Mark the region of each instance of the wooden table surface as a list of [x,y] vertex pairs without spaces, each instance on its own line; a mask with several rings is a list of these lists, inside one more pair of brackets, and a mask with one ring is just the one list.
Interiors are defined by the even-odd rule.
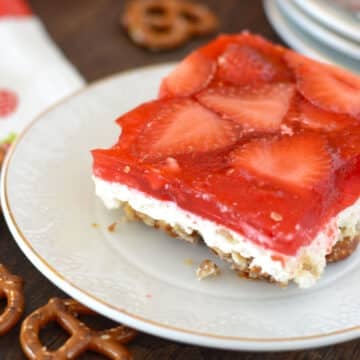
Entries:
[[[89,82],[113,73],[134,67],[180,59],[193,49],[207,41],[211,37],[194,40],[177,50],[164,53],[152,53],[134,46],[125,35],[119,25],[119,18],[125,1],[117,0],[66,0],[58,1],[30,0],[33,9],[39,15],[53,39]],[[182,344],[145,334],[141,334],[129,347],[135,359],[160,360],[170,359],[183,360],[217,359],[232,360],[236,359],[257,360],[319,360],[360,359],[360,340],[316,350],[295,352],[273,353],[262,353],[234,352],[210,349]],[[8,230],[2,218],[0,224],[0,262],[5,263],[12,271],[25,278],[26,314],[45,304],[51,296],[66,296],[38,272],[24,256],[18,248]],[[261,34],[274,41],[281,42],[266,20],[260,0],[205,0],[221,19],[221,32],[237,32],[245,28]],[[18,339],[19,325],[8,334],[0,338],[0,360],[14,360],[25,359],[20,348]],[[63,342],[66,338],[65,333],[52,323],[41,335],[43,341],[52,348]],[[113,325],[109,319],[88,319],[95,327],[100,328]],[[104,357],[88,353],[80,359],[101,359]]]

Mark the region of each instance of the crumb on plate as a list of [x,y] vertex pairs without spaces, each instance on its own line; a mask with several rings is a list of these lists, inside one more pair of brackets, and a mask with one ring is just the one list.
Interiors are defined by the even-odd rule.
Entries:
[[189,266],[193,265],[193,260],[189,258],[185,259],[184,260],[184,264]]
[[216,276],[220,274],[220,269],[217,264],[212,261],[208,259],[204,259],[199,266],[196,271],[197,278],[200,280],[210,277]]
[[117,224],[117,222],[113,222],[115,223],[110,224],[107,228],[109,232],[115,232]]

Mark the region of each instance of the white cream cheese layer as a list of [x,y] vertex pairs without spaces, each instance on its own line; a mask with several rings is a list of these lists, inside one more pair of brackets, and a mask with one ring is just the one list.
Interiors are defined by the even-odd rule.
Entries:
[[242,235],[232,230],[184,210],[172,202],[159,200],[141,192],[118,183],[113,183],[94,177],[96,193],[103,201],[107,208],[111,209],[120,208],[123,202],[127,202],[133,209],[146,215],[156,220],[161,220],[173,227],[177,226],[190,235],[194,230],[200,234],[207,246],[219,249],[222,253],[232,255],[233,261],[237,262],[238,255],[244,258],[252,258],[250,268],[257,267],[280,283],[286,283],[292,280],[296,282],[299,286],[304,288],[312,286],[322,273],[326,265],[326,255],[334,244],[341,238],[341,233],[352,237],[356,232],[360,222],[360,199],[355,203],[343,211],[330,221],[324,229],[320,232],[309,246],[301,248],[295,256],[283,256],[283,262],[273,259],[274,255],[279,255],[275,252],[264,248],[255,244]]

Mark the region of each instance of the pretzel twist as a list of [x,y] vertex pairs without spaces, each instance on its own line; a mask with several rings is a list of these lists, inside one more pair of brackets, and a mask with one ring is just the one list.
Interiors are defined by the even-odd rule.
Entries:
[[[96,315],[93,311],[71,299],[66,299],[52,298],[46,305],[38,309],[28,316],[23,322],[20,335],[20,339],[23,350],[29,359],[38,360],[65,360],[74,359],[88,350],[94,351],[107,357],[114,360],[128,360],[132,359],[130,352],[122,345],[129,342],[137,335],[136,331],[124,326],[120,326],[102,331],[93,331],[77,318],[78,315]],[[39,335],[41,328],[52,321],[57,321],[62,328],[72,335],[61,347],[54,351],[50,351],[40,342]]]
[[134,0],[129,2],[125,10],[122,20],[122,24],[127,30],[133,41],[138,44],[153,50],[171,49],[180,45],[193,36],[204,35],[212,32],[217,28],[218,24],[217,18],[213,14],[207,7],[202,5],[183,0]]
[[23,282],[21,278],[17,276],[13,275],[7,270],[5,266],[0,264],[0,298],[6,298],[7,304],[3,312],[0,316],[0,335],[7,333],[19,320],[24,310]]

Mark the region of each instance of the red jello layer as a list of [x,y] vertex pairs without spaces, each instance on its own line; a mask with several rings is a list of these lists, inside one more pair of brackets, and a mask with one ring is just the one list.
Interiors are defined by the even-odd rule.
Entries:
[[300,247],[308,245],[332,218],[359,198],[360,190],[360,95],[360,79],[344,71],[311,60],[250,34],[221,37],[190,55],[161,84],[160,99],[142,105],[117,119],[123,130],[117,144],[110,149],[93,151],[93,172],[95,176],[110,182],[119,182],[161,200],[172,201],[182,208],[238,232],[259,245],[289,255],[295,254]]

